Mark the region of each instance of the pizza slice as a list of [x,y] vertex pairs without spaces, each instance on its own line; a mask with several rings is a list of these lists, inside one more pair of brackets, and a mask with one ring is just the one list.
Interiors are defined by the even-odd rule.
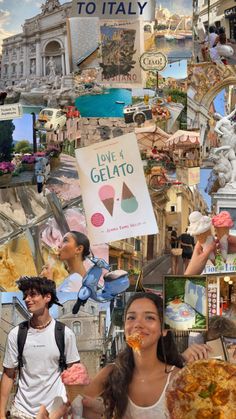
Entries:
[[142,338],[140,334],[138,333],[134,333],[126,337],[126,343],[136,352],[140,354],[141,347],[142,343]]

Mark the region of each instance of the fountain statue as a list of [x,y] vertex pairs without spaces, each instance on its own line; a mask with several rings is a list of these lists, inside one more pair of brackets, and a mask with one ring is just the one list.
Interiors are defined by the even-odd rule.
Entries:
[[214,163],[213,172],[219,184],[220,188],[236,189],[236,123],[234,119],[236,112],[236,107],[229,115],[223,116],[217,113],[214,116],[217,121],[215,127],[214,131],[217,133],[219,141],[219,147],[215,148],[212,148],[208,159]]

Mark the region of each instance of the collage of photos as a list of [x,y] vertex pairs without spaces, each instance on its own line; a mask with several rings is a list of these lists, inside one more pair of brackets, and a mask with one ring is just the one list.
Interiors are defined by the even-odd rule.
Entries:
[[64,417],[79,419],[233,419],[236,415],[236,12],[235,0],[164,0],[132,1],[22,0],[20,8],[16,0],[0,0],[0,405],[1,419],[58,419]]

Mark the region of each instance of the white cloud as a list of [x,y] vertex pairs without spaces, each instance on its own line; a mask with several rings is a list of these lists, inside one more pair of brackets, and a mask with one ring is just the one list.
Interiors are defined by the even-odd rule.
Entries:
[[12,32],[10,32],[4,29],[4,25],[7,23],[10,16],[10,12],[8,10],[4,10],[0,9],[0,53],[1,51],[2,40],[7,37],[14,35],[14,33]]

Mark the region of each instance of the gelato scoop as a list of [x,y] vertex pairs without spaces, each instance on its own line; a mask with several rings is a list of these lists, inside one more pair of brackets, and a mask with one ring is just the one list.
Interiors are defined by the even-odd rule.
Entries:
[[61,375],[62,382],[66,385],[72,385],[76,384],[83,385],[87,385],[91,382],[90,381],[86,367],[81,363],[75,363],[69,368],[63,371]]
[[188,233],[193,236],[199,235],[208,231],[209,230],[211,230],[211,219],[209,216],[205,216],[200,213],[201,212],[195,211],[191,213],[189,217],[190,226],[188,228]]
[[212,217],[212,224],[214,225],[216,234],[220,244],[220,252],[223,259],[226,263],[228,252],[228,240],[229,230],[232,226],[233,228],[234,223],[229,212],[227,211],[223,211],[218,214]]
[[[189,217],[190,225],[188,228],[188,233],[193,236],[196,236],[197,239],[200,243],[203,249],[203,250],[210,244],[214,241],[214,238],[212,234],[211,229],[212,224],[211,219],[209,216],[202,215],[199,211],[195,211],[191,213]],[[214,252],[210,252],[209,258],[213,263],[215,259],[215,257]]]
[[219,213],[219,214],[212,217],[212,224],[217,228],[229,228],[233,227],[234,223],[229,212],[227,211],[223,211]]
[[66,388],[68,398],[70,402],[71,404],[75,398],[79,395],[83,395],[86,384],[87,386],[90,382],[90,381],[86,367],[81,363],[77,363],[75,364],[74,364],[69,368],[62,372],[61,377],[62,381],[64,384]]

